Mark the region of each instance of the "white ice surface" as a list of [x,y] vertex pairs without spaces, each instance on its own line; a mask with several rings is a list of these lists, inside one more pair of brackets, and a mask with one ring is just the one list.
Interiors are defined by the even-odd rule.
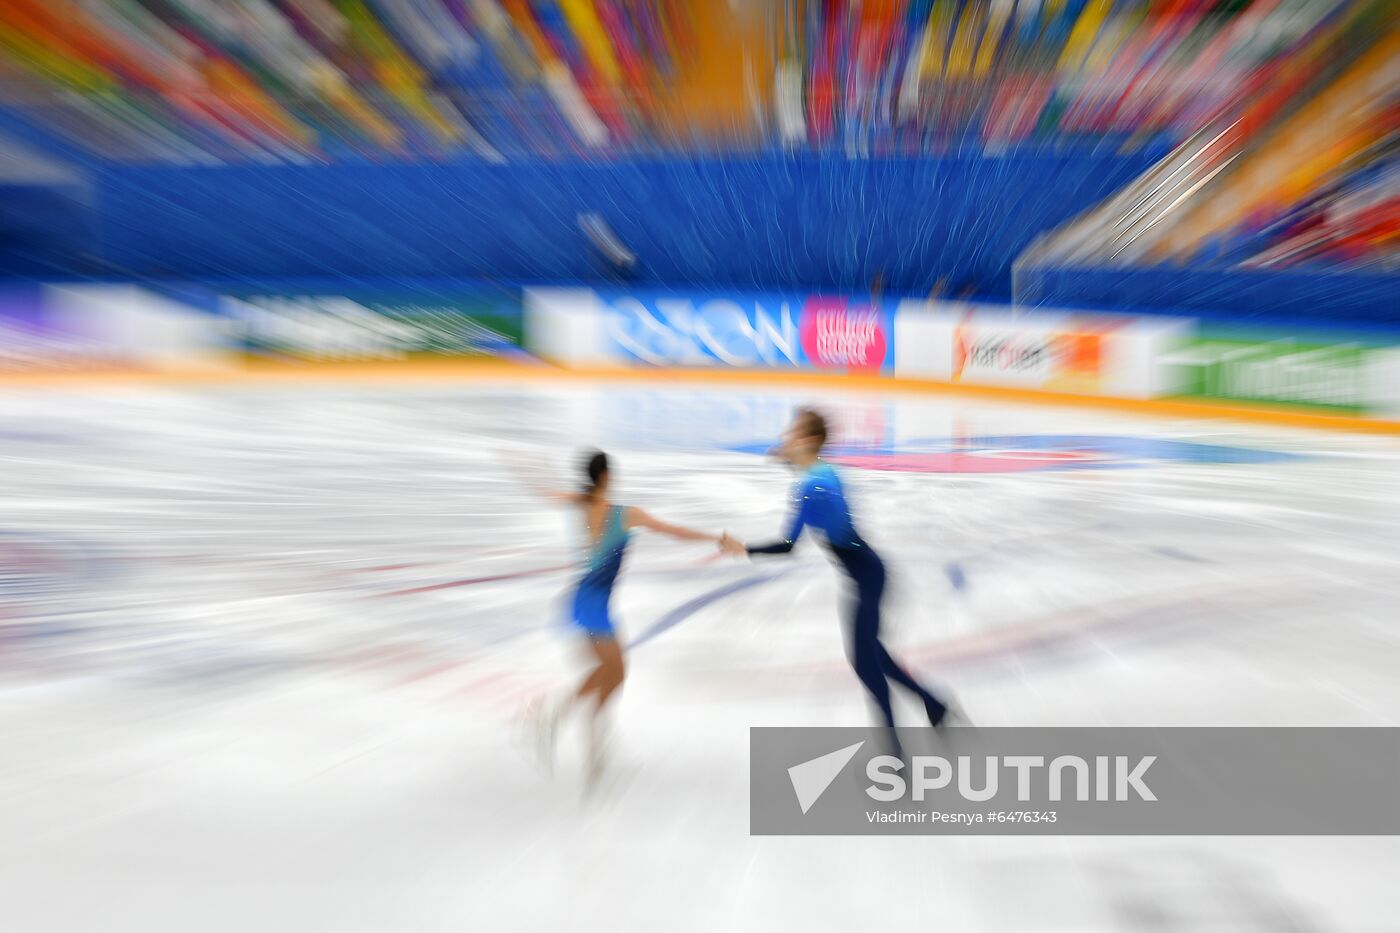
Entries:
[[[707,560],[705,547],[638,538],[614,607],[628,636],[654,635],[635,650],[617,716],[618,760],[607,785],[585,798],[572,747],[553,780],[536,770],[518,733],[522,703],[576,675],[577,645],[560,618],[577,536],[571,518],[533,496],[525,479],[571,484],[578,450],[599,445],[615,456],[619,499],[675,521],[760,538],[778,530],[789,477],[771,462],[725,448],[772,439],[803,394],[664,385],[289,387],[0,391],[0,931],[357,931],[921,929],[955,931],[1376,931],[1400,929],[1400,840],[1389,838],[757,838],[748,836],[747,727],[867,723],[870,712],[842,654],[837,574],[814,546],[771,564]],[[956,438],[1059,434],[1162,438],[1300,454],[1286,463],[1222,464],[1134,459],[1122,468],[971,475],[845,470],[863,529],[891,565],[888,638],[912,668],[955,694],[983,725],[1400,725],[1400,446],[1394,439],[928,397],[821,396],[846,440]],[[773,578],[721,598],[714,592],[757,576]]]

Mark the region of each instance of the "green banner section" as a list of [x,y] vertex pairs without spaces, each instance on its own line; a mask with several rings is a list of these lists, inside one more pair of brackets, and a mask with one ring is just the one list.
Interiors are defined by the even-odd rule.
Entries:
[[1304,336],[1245,335],[1237,331],[1213,333],[1207,330],[1161,360],[1174,371],[1171,375],[1179,396],[1299,406],[1342,413],[1365,414],[1387,410],[1394,403],[1393,392],[1400,364],[1400,348],[1362,340],[1352,341]]
[[463,357],[513,355],[521,352],[523,317],[519,297],[497,292],[450,292],[404,297],[375,291],[353,291],[342,294],[253,294],[225,296],[223,303],[235,344],[250,353],[318,361],[389,360],[416,357]]

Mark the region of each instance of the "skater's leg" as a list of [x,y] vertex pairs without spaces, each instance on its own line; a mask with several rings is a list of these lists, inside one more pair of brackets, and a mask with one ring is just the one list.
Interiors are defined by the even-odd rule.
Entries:
[[864,559],[851,561],[846,565],[856,583],[859,596],[858,611],[861,617],[859,623],[869,640],[883,679],[894,682],[915,693],[923,703],[931,725],[939,725],[946,711],[944,704],[897,663],[879,640],[881,619],[880,608],[886,581],[884,563],[872,554]]
[[930,691],[916,680],[893,659],[882,643],[877,642],[878,658],[885,677],[915,693],[923,703],[931,725],[939,725],[946,713],[946,706]]
[[902,758],[902,750],[895,730],[889,686],[880,662],[880,648],[877,637],[879,625],[878,602],[878,589],[874,592],[867,592],[867,587],[858,585],[852,616],[850,634],[849,657],[856,674],[872,697],[887,730],[887,751]]
[[590,758],[594,771],[601,760],[604,707],[623,683],[625,672],[621,647],[617,641],[608,609],[609,591],[602,589],[581,586],[574,599],[574,621],[583,631],[595,663],[578,687],[554,704],[543,698],[534,704],[530,716],[534,724],[538,753],[547,768],[552,768],[557,737],[563,723],[572,710],[581,706],[590,711]]
[[625,669],[621,647],[615,638],[594,636],[589,642],[598,660],[596,687],[597,702],[593,709],[589,727],[588,766],[588,779],[590,786],[598,779],[604,768],[608,738],[608,726],[605,708],[609,700],[621,686],[625,677]]
[[563,722],[573,708],[582,706],[588,709],[589,762],[588,769],[590,782],[596,778],[602,769],[606,742],[606,705],[625,680],[625,668],[621,646],[611,634],[590,634],[587,641],[596,664],[579,686],[568,698],[553,706],[541,701],[532,712],[538,752],[544,766],[552,772],[557,737]]
[[581,683],[572,698],[572,702],[576,703],[584,701],[591,696],[599,693],[606,677],[604,666],[600,661],[589,673]]
[[580,689],[579,696],[583,697],[586,687],[597,694],[597,706],[600,710],[617,689],[621,687],[625,677],[625,668],[621,647],[614,637],[595,637],[590,639],[589,643],[598,661],[598,666],[590,677]]
[[597,663],[577,689],[570,702],[575,704],[585,702],[591,698],[596,698],[594,706],[595,712],[601,708],[621,685],[625,676],[625,667],[620,646],[614,637],[601,635],[591,635],[588,639],[589,648]]
[[581,586],[574,600],[574,621],[582,628],[596,663],[569,701],[573,705],[596,697],[596,706],[600,708],[621,683],[624,673],[620,646],[617,641],[609,610],[610,592],[605,589]]

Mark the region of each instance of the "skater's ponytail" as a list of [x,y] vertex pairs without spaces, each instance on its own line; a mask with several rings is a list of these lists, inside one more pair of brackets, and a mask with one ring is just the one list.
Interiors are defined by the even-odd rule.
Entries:
[[608,474],[608,459],[606,454],[601,451],[595,451],[586,459],[585,468],[587,479],[583,492],[585,498],[591,500],[597,495],[600,486]]

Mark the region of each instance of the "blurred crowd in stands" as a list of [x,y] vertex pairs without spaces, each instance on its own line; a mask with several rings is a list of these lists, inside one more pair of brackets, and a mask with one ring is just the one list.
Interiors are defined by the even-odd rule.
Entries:
[[[1209,161],[1215,173],[1237,171],[1305,103],[1354,73],[1366,50],[1395,38],[1399,8],[1395,0],[5,0],[0,5],[0,128],[84,159],[171,165],[603,158],[702,152],[737,157],[756,152],[811,151],[850,157],[984,155],[1025,147],[1179,145],[1202,133],[1217,134]],[[1308,165],[1290,167],[1288,182],[1195,231],[1190,252],[1198,258],[1263,267],[1312,262],[1394,264],[1400,230],[1396,148],[1400,55],[1385,53],[1363,78],[1366,119],[1340,139],[1321,132],[1304,141]]]

